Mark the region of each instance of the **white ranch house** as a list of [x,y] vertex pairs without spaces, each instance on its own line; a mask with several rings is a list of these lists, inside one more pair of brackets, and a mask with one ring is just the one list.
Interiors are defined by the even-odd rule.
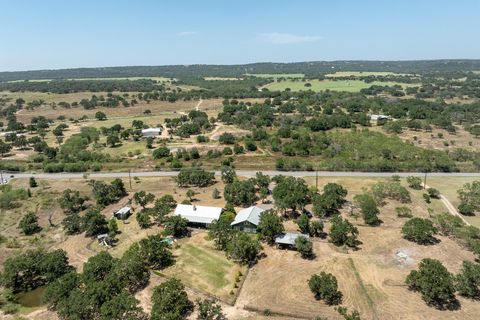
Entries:
[[207,206],[188,205],[182,204],[178,204],[174,212],[174,215],[178,215],[188,220],[191,225],[197,226],[208,227],[214,220],[218,220],[223,210],[223,208]]

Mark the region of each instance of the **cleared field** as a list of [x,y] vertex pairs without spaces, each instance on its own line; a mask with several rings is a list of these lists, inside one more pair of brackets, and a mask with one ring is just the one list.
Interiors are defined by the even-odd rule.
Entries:
[[[176,113],[185,112],[194,110],[199,101],[193,100],[191,101],[178,101],[174,102],[160,101],[152,101],[149,103],[141,102],[132,107],[121,107],[113,108],[101,107],[90,110],[86,110],[82,107],[68,109],[57,107],[55,109],[50,106],[41,106],[31,111],[23,109],[17,112],[17,117],[20,122],[25,122],[29,123],[34,116],[44,116],[50,119],[56,119],[60,116],[64,116],[68,119],[70,118],[77,119],[85,115],[89,118],[93,119],[96,112],[101,111],[107,115],[107,118],[130,117],[145,117],[144,110],[150,110],[152,115],[168,114],[170,117]],[[199,110],[207,112],[217,112],[222,106],[222,99],[210,99],[208,100],[203,100],[202,104],[199,106]],[[56,96],[57,102],[61,101]],[[91,93],[88,97],[90,99]]]
[[[454,241],[445,237],[438,237],[441,242],[432,246],[421,246],[403,239],[400,230],[406,219],[398,218],[394,209],[399,203],[388,201],[387,205],[379,209],[382,226],[374,227],[365,226],[361,220],[353,217],[347,208],[341,213],[359,228],[360,250],[347,252],[330,244],[327,240],[319,239],[314,240],[314,252],[316,256],[313,260],[304,260],[296,252],[265,246],[265,256],[251,269],[236,304],[261,312],[268,309],[275,314],[308,319],[321,316],[331,319],[341,319],[332,306],[328,306],[324,302],[315,300],[306,283],[311,275],[323,271],[332,273],[337,277],[339,288],[343,293],[343,304],[350,309],[357,309],[363,319],[476,319],[476,315],[480,310],[480,305],[476,302],[460,298],[462,309],[455,311],[440,311],[425,305],[419,294],[409,291],[405,283],[405,278],[411,270],[416,269],[421,259],[428,257],[438,259],[452,272],[458,272],[463,260],[474,261],[474,255],[461,247]],[[329,179],[323,178],[319,180],[319,188],[329,182],[337,182],[343,184],[349,191],[348,200],[380,179],[368,179],[346,178]],[[422,198],[422,191],[412,191],[412,203],[408,205],[415,216],[426,217],[430,215],[427,208],[438,208],[433,211],[443,210],[440,202],[428,206]],[[309,185],[314,185],[316,179],[308,178]],[[293,225],[290,221],[286,224],[289,231]],[[399,252],[406,255],[405,259],[399,257]]]
[[[173,80],[173,79],[165,77],[112,77],[110,78],[78,78],[60,79],[57,80],[71,80],[80,81],[85,80],[89,81],[102,80],[102,81],[107,80],[133,80],[131,81],[139,80],[143,80],[145,79],[152,80],[160,82],[167,82]],[[30,82],[48,82],[53,81],[58,79],[35,79],[33,80],[27,80]],[[10,83],[21,82],[25,80],[14,80],[12,81],[7,81]]]
[[305,75],[303,74],[298,73],[294,74],[245,74],[248,76],[252,76],[262,78],[272,78],[276,80],[276,79],[280,78],[284,78],[297,79],[304,78]]
[[184,284],[188,286],[216,296],[225,301],[232,301],[234,296],[229,292],[235,292],[237,288],[234,288],[235,278],[239,272],[246,274],[246,267],[242,267],[227,259],[222,251],[215,250],[212,242],[206,240],[207,232],[200,232],[189,238],[182,239],[175,243],[173,252],[175,257],[175,264],[172,266],[162,271],[163,274],[180,279]]
[[242,78],[232,77],[204,77],[204,80],[209,81],[229,81],[242,80]]
[[[462,188],[464,184],[474,182],[472,181],[480,180],[479,178],[471,177],[451,177],[447,178],[433,177],[427,177],[427,184],[432,187],[438,189],[445,196],[449,199],[452,204],[457,208],[460,203],[457,191]],[[480,215],[477,214],[476,216],[464,216],[467,221],[473,225],[480,228]]]
[[[371,83],[367,83],[363,81],[359,80],[311,80],[303,82],[304,81],[294,81],[288,80],[286,81],[274,82],[264,87],[272,91],[283,91],[288,88],[292,91],[303,91],[312,90],[317,92],[326,90],[339,91],[354,92],[358,92],[362,89],[371,87],[372,85],[387,86],[399,85],[404,88],[410,86],[418,86],[413,84],[408,84],[393,82],[382,82],[376,81]],[[305,86],[308,82],[311,86],[309,87]]]
[[406,75],[408,74],[389,72],[370,72],[364,71],[366,72],[360,71],[338,71],[338,72],[327,74],[324,76],[332,78],[341,77],[346,77],[353,76],[357,77],[376,76],[380,76],[401,75]]

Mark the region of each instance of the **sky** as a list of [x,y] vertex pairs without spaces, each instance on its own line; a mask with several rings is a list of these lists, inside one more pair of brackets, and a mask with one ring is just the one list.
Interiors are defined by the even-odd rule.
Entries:
[[143,65],[200,64],[238,64],[258,62],[287,62],[337,60],[406,60],[463,58],[480,59],[480,0],[405,0],[401,1],[355,0],[158,0],[0,0],[0,71]]

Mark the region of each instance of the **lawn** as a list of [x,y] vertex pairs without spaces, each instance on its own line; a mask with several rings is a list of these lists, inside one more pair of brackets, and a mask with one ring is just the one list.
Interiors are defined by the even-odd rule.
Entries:
[[[460,204],[457,191],[462,188],[465,183],[470,183],[477,180],[480,180],[480,178],[476,177],[451,177],[447,178],[443,177],[427,177],[427,184],[431,187],[438,189],[443,195],[449,199],[452,204],[456,207]],[[465,219],[473,225],[480,228],[480,215],[478,214],[475,216],[465,216]]]
[[346,77],[353,76],[357,77],[378,76],[391,76],[395,75],[398,76],[402,75],[406,75],[407,74],[403,74],[391,72],[372,72],[364,71],[366,72],[360,71],[337,71],[337,72],[329,74],[326,75],[326,77],[334,78],[339,77]]
[[236,290],[234,287],[235,278],[240,270],[245,275],[246,268],[238,265],[227,259],[222,251],[215,250],[211,241],[206,241],[207,232],[201,232],[189,238],[182,239],[175,243],[173,252],[176,260],[174,265],[162,271],[162,273],[169,277],[175,277],[179,279],[186,285],[197,290],[214,295],[223,300],[231,302],[235,296],[230,293]]
[[[376,81],[371,83],[367,83],[363,81],[359,80],[320,80],[298,81],[293,81],[289,80],[287,81],[274,82],[264,87],[272,91],[285,91],[288,87],[292,91],[301,91],[312,90],[317,92],[326,90],[339,91],[354,92],[358,92],[362,89],[371,87],[372,85],[387,86],[400,85],[404,88],[408,86],[416,86],[412,84],[408,84],[393,82],[382,82]],[[304,86],[308,83],[311,83],[311,87]]]
[[[99,80],[97,81],[110,80],[129,80],[133,81],[137,80],[141,80],[145,79],[152,80],[160,82],[167,82],[173,79],[169,78],[163,77],[110,77],[106,78],[70,78],[65,80],[86,81],[94,81]],[[46,82],[53,81],[53,79],[39,79],[35,80],[28,80],[31,82]],[[11,81],[7,81],[11,83],[12,83],[24,81],[25,80],[15,80]]]
[[280,78],[284,78],[297,79],[304,78],[305,75],[303,74],[298,73],[296,74],[247,74],[245,75],[252,76],[253,76],[261,78],[272,78],[276,80],[276,79]]

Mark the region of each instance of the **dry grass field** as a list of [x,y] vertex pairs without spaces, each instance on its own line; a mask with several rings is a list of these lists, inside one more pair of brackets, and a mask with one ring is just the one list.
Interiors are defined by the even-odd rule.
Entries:
[[[446,150],[454,150],[460,148],[472,151],[477,151],[480,147],[480,139],[475,137],[459,126],[456,126],[456,133],[453,134],[444,129],[434,128],[431,132],[423,131],[424,130],[418,131],[404,129],[402,133],[396,135],[404,141],[413,143],[416,146],[427,149]],[[380,127],[376,126],[372,126],[369,130],[381,132],[385,134],[386,132]]]
[[[234,306],[221,302],[230,319],[262,319],[264,310],[271,310],[272,316],[268,319],[311,319],[316,316],[340,319],[334,308],[314,299],[306,282],[312,274],[324,271],[332,273],[337,277],[340,289],[343,293],[343,305],[359,311],[364,319],[475,319],[480,310],[480,305],[476,302],[460,298],[461,309],[454,311],[440,311],[425,305],[419,294],[409,291],[403,282],[410,271],[416,268],[421,259],[428,257],[438,259],[453,273],[458,272],[463,260],[474,260],[473,254],[458,245],[454,240],[439,236],[440,243],[430,246],[417,245],[402,238],[400,230],[406,219],[397,217],[394,209],[402,204],[388,200],[386,205],[380,208],[382,225],[375,227],[364,226],[363,220],[347,209],[342,209],[342,214],[359,228],[360,250],[354,251],[335,247],[325,239],[314,239],[315,258],[311,260],[302,259],[297,252],[277,249],[264,244],[264,256],[250,269]],[[17,209],[2,214],[0,222],[0,232],[9,239],[16,238],[19,248],[6,248],[6,244],[1,244],[2,256],[0,263],[14,252],[31,247],[58,248],[66,250],[71,263],[80,271],[85,261],[102,250],[107,250],[117,258],[133,243],[147,236],[162,231],[161,227],[153,226],[148,229],[140,229],[133,214],[125,223],[119,223],[120,232],[118,245],[108,249],[83,235],[65,236],[59,224],[64,215],[56,201],[61,191],[67,188],[78,189],[84,194],[92,196],[86,179],[66,180],[39,180],[40,186],[33,190],[34,197]],[[197,231],[189,238],[181,239],[174,244],[175,265],[152,275],[150,284],[135,295],[146,310],[150,309],[150,299],[153,287],[169,277],[179,277],[184,283],[191,299],[213,295],[230,304],[234,297],[230,293],[239,270],[245,275],[247,270],[226,259],[223,253],[215,250],[205,231]],[[133,181],[130,189],[128,178],[124,179],[129,195],[116,204],[107,207],[101,212],[109,219],[114,210],[128,203],[134,192],[141,190],[154,193],[157,197],[169,193],[179,202],[186,199],[186,189],[177,187],[172,178],[141,178]],[[322,178],[317,179],[319,188],[330,182],[340,183],[349,191],[347,198],[350,202],[355,195],[362,192],[384,178]],[[28,208],[36,207],[43,230],[39,235],[28,237],[22,236],[16,226],[18,220]],[[422,197],[422,191],[411,190],[412,203],[408,204],[415,216],[426,217],[446,210],[438,199],[427,205]],[[213,188],[223,190],[223,183],[219,180],[215,185],[205,188],[192,188],[199,193],[195,196],[197,205],[225,206],[224,199],[212,199]],[[465,178],[459,179],[443,186],[433,177],[427,182],[449,196],[457,186],[472,180]],[[48,319],[49,311],[37,310],[29,316],[33,319]],[[10,182],[17,187],[27,187],[28,181],[24,179]],[[296,231],[296,226],[291,219],[285,222],[286,230]],[[310,186],[315,186],[315,178],[311,177],[305,179]],[[53,227],[48,227],[48,215],[52,212]],[[327,221],[325,232],[330,228]]]
[[[132,107],[124,107],[110,108],[102,107],[90,110],[86,110],[82,107],[68,109],[57,107],[54,109],[50,106],[42,106],[31,111],[27,110],[20,110],[17,114],[18,121],[25,123],[30,123],[31,119],[36,116],[43,116],[50,119],[56,119],[60,116],[64,116],[68,119],[70,118],[77,119],[85,115],[92,120],[96,112],[101,111],[107,115],[107,118],[131,118],[144,117],[144,110],[150,110],[153,115],[167,115],[174,118],[175,113],[186,112],[193,110],[198,103],[195,99],[191,101],[178,101],[173,103],[165,101],[152,101],[149,103],[142,102]],[[217,112],[222,106],[222,99],[211,99],[203,101],[198,110],[208,112]]]
[[[403,282],[410,271],[416,268],[419,261],[427,257],[438,259],[452,272],[457,272],[463,260],[474,260],[473,254],[465,250],[452,240],[445,237],[439,237],[440,243],[433,246],[421,246],[403,239],[400,232],[401,227],[406,220],[396,217],[394,210],[398,203],[389,202],[386,206],[382,207],[380,217],[384,223],[378,227],[368,227],[359,219],[349,216],[349,212],[341,213],[359,228],[359,238],[363,243],[358,251],[347,252],[334,246],[323,239],[314,241],[314,252],[316,256],[314,260],[304,260],[294,251],[280,250],[265,246],[266,257],[251,269],[237,302],[238,305],[261,312],[268,309],[275,314],[307,319],[322,315],[331,319],[340,319],[334,308],[314,299],[306,283],[311,275],[323,271],[332,273],[337,277],[340,289],[344,295],[343,304],[351,309],[359,310],[363,319],[475,319],[480,309],[478,303],[463,299],[459,299],[462,307],[459,311],[439,311],[426,305],[418,294],[409,291]],[[349,191],[349,198],[380,179],[363,179],[344,178],[340,179],[320,179],[319,187],[328,182],[342,183]],[[412,210],[415,216],[428,217],[429,213],[420,192],[412,192],[412,202],[409,206]],[[402,258],[396,254],[400,252],[408,257]],[[310,185],[315,180],[309,179]]]

